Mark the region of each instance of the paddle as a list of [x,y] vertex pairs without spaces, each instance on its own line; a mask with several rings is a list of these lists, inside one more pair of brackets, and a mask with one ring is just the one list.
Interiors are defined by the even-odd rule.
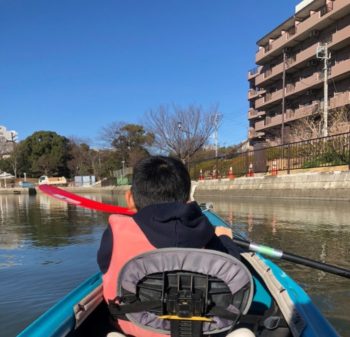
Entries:
[[50,196],[62,201],[82,207],[109,213],[122,214],[126,215],[130,215],[134,214],[134,212],[126,208],[109,204],[106,204],[99,202],[86,198],[80,196],[54,186],[44,184],[39,186],[39,190]]
[[[285,260],[323,271],[343,277],[350,278],[350,270],[324,263],[297,255],[254,243],[245,240],[239,237],[235,236],[233,240],[236,244],[247,249],[247,250],[259,253],[273,258]],[[46,185],[39,185],[39,189],[46,194],[64,202],[87,208],[110,213],[130,215],[135,213],[123,207],[106,204],[82,197],[54,186]]]
[[340,276],[347,278],[350,278],[350,270],[339,267],[321,262],[307,258],[273,248],[266,246],[247,241],[240,238],[235,237],[233,240],[236,244],[249,250],[250,251],[256,252],[269,257],[289,261],[298,264],[306,266],[323,271]]

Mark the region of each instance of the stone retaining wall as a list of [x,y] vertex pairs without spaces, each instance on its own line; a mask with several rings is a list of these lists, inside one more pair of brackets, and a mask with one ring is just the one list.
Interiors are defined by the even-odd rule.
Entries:
[[194,198],[223,197],[255,198],[304,199],[341,200],[350,200],[350,171],[337,171],[333,172],[324,172],[295,174],[276,176],[267,176],[245,177],[237,178],[231,181],[226,179],[201,181],[193,183]]
[[15,187],[13,187],[8,188],[0,188],[0,194],[27,194],[32,195],[36,194],[36,192],[35,188],[29,188]]

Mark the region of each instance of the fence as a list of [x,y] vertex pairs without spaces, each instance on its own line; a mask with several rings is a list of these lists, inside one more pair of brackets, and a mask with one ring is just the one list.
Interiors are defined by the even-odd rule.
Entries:
[[113,177],[118,178],[116,179],[117,185],[127,185],[131,183],[131,179],[133,172],[133,168],[131,167],[127,167],[122,169],[114,171],[113,172]]
[[248,175],[250,167],[255,173],[278,171],[287,171],[288,174],[292,170],[319,167],[346,165],[350,165],[350,132],[336,135],[297,142],[271,147],[265,147],[261,145],[256,146],[254,150],[222,156],[207,159],[203,161],[192,162],[190,170],[192,178],[215,178],[227,176],[230,170],[236,177],[246,175]]

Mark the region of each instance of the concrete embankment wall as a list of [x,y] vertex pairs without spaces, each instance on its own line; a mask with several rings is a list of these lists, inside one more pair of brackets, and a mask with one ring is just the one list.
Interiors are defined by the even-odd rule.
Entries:
[[0,194],[28,194],[32,195],[36,193],[36,190],[33,188],[27,188],[15,187],[12,187],[8,188],[0,188]]
[[245,177],[237,178],[233,180],[209,180],[196,182],[193,184],[194,192],[194,198],[201,198],[220,197],[227,198],[231,197],[244,198],[259,198],[270,199],[274,198],[283,199],[309,199],[332,200],[350,200],[350,171],[338,171],[334,172],[318,172],[294,174],[277,176],[267,176]]

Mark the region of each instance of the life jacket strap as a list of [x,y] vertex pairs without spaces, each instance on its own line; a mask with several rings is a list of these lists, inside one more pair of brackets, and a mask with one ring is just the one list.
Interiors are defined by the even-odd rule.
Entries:
[[108,307],[111,315],[114,319],[122,319],[127,320],[127,319],[124,314],[136,312],[148,311],[156,309],[160,309],[162,305],[160,300],[148,301],[142,302],[137,300],[132,303],[128,304],[119,305],[113,301],[109,301]]
[[171,320],[170,323],[170,327],[171,337],[199,337],[203,336],[202,333],[202,326],[203,322],[202,321],[182,320]]

